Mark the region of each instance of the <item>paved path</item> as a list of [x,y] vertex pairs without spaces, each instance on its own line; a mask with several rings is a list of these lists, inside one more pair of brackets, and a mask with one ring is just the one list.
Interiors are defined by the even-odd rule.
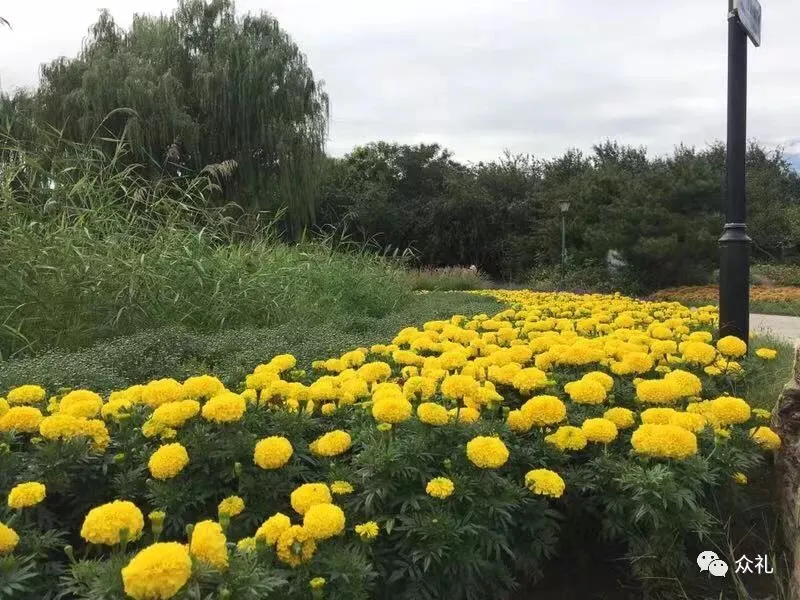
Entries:
[[791,342],[800,343],[800,317],[756,314],[750,314],[750,328],[751,332],[760,333],[770,333],[774,335],[785,339]]

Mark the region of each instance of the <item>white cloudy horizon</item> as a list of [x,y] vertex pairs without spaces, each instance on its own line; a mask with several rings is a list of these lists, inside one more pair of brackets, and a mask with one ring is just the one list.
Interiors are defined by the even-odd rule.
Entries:
[[[405,143],[440,143],[462,161],[492,160],[507,150],[547,158],[573,148],[591,152],[592,145],[609,139],[633,146],[645,146],[652,155],[668,154],[679,144],[701,147],[725,138],[727,0],[667,2],[564,0],[541,4],[518,0],[406,0],[401,3],[355,0],[239,0],[239,13],[264,10],[274,15],[306,55],[316,77],[323,80],[332,102],[328,152],[340,156],[360,144],[381,140]],[[134,13],[167,13],[177,4],[171,0],[75,0],[69,3],[48,0],[33,0],[0,8],[14,28],[0,30],[0,90],[36,86],[40,64],[62,55],[74,56],[100,8],[109,8],[120,26],[128,27]],[[793,31],[800,18],[800,3],[793,0],[764,0],[762,47],[749,47],[748,137],[770,148],[783,147],[788,154],[800,154],[800,37]]]

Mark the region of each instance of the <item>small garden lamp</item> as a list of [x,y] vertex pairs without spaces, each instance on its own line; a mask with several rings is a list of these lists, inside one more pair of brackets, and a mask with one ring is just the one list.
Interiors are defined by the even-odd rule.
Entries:
[[566,254],[565,231],[565,220],[566,214],[570,207],[570,201],[566,200],[562,200],[558,202],[560,209],[562,217],[562,268],[566,263],[567,252]]

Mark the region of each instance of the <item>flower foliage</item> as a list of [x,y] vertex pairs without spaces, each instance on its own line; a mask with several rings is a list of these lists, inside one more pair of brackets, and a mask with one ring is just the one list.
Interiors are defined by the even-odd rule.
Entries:
[[[33,383],[6,390],[0,404],[0,491],[6,499],[0,515],[0,555],[18,556],[40,574],[26,600],[66,590],[70,597],[151,600],[177,597],[306,598],[312,593],[336,600],[505,597],[533,572],[540,575],[563,538],[589,543],[586,522],[596,522],[598,535],[624,549],[635,575],[660,580],[680,574],[692,543],[713,535],[712,521],[724,517],[714,496],[748,495],[748,480],[782,441],[766,424],[764,411],[749,407],[743,382],[775,355],[760,348],[751,359],[740,339],[713,339],[718,313],[708,306],[693,311],[675,302],[646,302],[619,296],[492,291],[508,307],[494,315],[457,316],[403,329],[385,343],[317,361],[307,371],[289,354],[268,358],[230,390],[212,375],[150,381],[103,396],[91,390],[48,390]],[[63,559],[60,579],[40,552],[45,534],[82,544],[79,561]],[[54,533],[41,532],[42,523],[52,523]]]

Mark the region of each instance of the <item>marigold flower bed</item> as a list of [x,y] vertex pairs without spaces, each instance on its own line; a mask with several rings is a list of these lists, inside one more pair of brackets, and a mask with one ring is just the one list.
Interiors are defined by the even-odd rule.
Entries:
[[[652,300],[677,301],[694,304],[702,303],[717,304],[719,300],[719,288],[715,285],[707,285],[703,286],[687,286],[664,289],[652,294]],[[750,286],[750,301],[755,302],[782,303],[800,303],[800,287],[792,286]]]
[[146,382],[102,397],[91,390],[45,390],[34,383],[8,390],[0,403],[0,493],[7,499],[0,513],[0,560],[20,598],[39,598],[58,589],[75,598],[341,598],[502,598],[522,584],[532,585],[562,548],[608,539],[625,549],[636,578],[680,576],[702,536],[719,535],[714,526],[747,505],[747,475],[757,473],[781,441],[767,426],[769,412],[752,408],[738,395],[749,372],[776,355],[765,347],[750,354],[737,338],[713,339],[718,314],[712,306],[693,311],[675,302],[644,302],[620,296],[490,291],[510,307],[495,315],[458,316],[401,330],[393,340],[314,363],[310,373],[299,369],[292,355],[274,356],[256,367],[238,389],[228,390],[213,375]]

